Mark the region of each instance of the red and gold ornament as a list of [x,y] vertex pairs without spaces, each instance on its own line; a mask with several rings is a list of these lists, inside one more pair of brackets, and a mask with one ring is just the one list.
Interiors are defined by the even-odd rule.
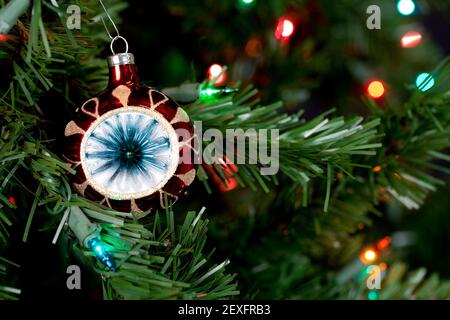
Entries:
[[196,175],[194,164],[194,129],[186,112],[173,100],[159,91],[140,85],[133,56],[130,52],[109,56],[109,83],[106,89],[87,101],[78,110],[74,120],[69,122],[65,129],[66,149],[64,157],[77,172],[72,181],[73,188],[84,197],[101,203],[115,210],[141,212],[164,207],[165,194],[171,202],[176,201],[193,181]]

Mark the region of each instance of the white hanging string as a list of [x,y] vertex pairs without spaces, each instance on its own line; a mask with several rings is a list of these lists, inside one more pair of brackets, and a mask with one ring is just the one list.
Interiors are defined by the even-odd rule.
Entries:
[[[120,36],[119,31],[116,25],[111,17],[108,12],[102,0],[99,0],[100,3],[104,10],[106,15],[110,21],[115,30],[117,34],[117,36]],[[114,39],[114,38],[110,33],[102,16],[101,19],[110,39]]]
[[107,33],[111,40],[110,48],[112,53],[115,55],[116,53],[114,52],[113,45],[115,41],[120,39],[124,41],[126,47],[125,52],[126,54],[128,51],[128,43],[125,38],[121,36],[117,27],[112,18],[109,14],[102,0],[99,0],[100,3],[104,10],[107,17],[115,30],[116,34],[117,35],[113,37],[109,31],[108,27],[107,26],[102,16],[101,19]]

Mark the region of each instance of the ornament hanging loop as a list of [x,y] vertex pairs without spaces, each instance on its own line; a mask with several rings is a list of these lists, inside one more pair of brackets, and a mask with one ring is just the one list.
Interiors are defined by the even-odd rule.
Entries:
[[125,38],[119,35],[112,38],[110,45],[110,48],[113,55],[117,55],[116,54],[114,50],[114,42],[119,39],[123,41],[125,44],[125,52],[123,53],[128,53],[128,43]]

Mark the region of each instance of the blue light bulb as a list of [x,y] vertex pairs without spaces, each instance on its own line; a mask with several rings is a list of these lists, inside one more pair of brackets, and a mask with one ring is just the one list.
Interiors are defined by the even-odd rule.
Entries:
[[434,86],[435,82],[434,78],[428,73],[424,72],[424,73],[419,74],[416,79],[416,85],[419,90],[423,92],[424,92],[430,89]]
[[413,1],[411,0],[399,0],[397,4],[397,8],[400,14],[407,16],[412,14],[413,13],[415,9],[415,5]]
[[112,271],[116,271],[116,266],[113,257],[103,248],[102,243],[99,238],[100,237],[95,237],[88,241],[88,247],[92,250],[99,261],[106,266]]

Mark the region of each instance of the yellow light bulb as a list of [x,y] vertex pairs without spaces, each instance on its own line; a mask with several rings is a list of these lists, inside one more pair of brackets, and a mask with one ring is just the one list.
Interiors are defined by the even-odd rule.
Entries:
[[368,247],[370,248],[366,248],[361,254],[360,257],[361,261],[365,264],[369,264],[375,261],[378,257],[378,253],[372,247]]
[[367,89],[370,96],[374,98],[379,98],[383,96],[385,91],[385,89],[383,83],[380,81],[377,80],[373,81],[369,84]]

